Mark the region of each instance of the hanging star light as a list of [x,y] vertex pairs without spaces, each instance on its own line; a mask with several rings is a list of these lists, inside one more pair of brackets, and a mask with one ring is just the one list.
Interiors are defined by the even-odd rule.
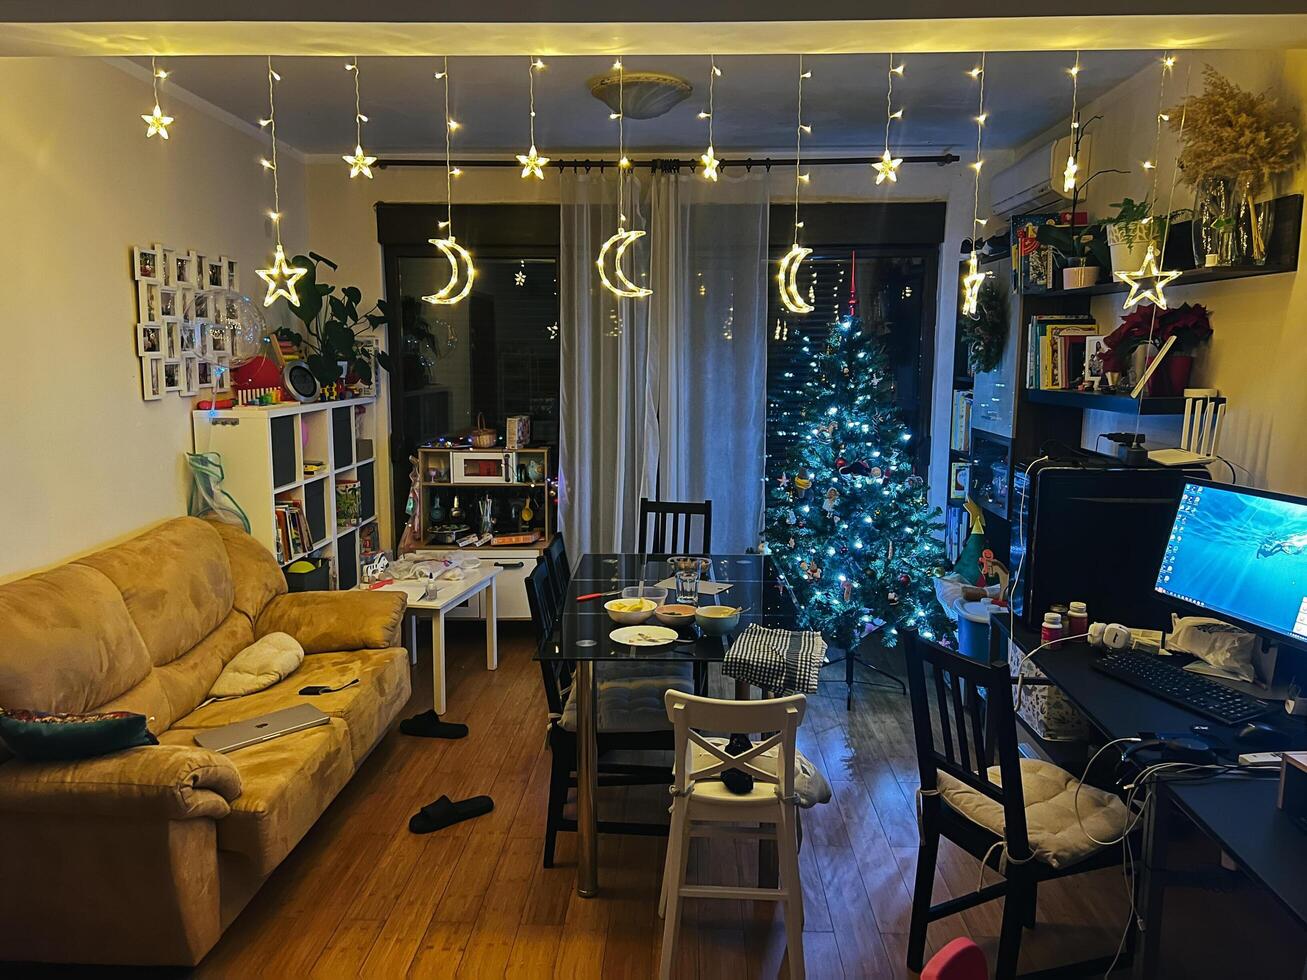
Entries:
[[269,214],[274,226],[276,237],[275,251],[271,266],[265,269],[256,269],[256,274],[267,283],[268,289],[264,301],[264,306],[270,306],[277,298],[282,297],[296,307],[300,302],[296,287],[300,278],[307,274],[309,269],[290,265],[286,258],[281,237],[281,212],[279,200],[279,177],[277,163],[277,146],[274,84],[280,80],[279,74],[273,69],[270,56],[267,65],[269,113],[267,118],[260,120],[260,125],[269,130],[271,146],[270,159],[261,161],[263,167],[271,172],[273,181],[274,203],[273,209]]
[[[618,180],[618,227],[616,233],[606,240],[601,247],[595,263],[602,285],[618,298],[643,298],[652,294],[652,290],[632,282],[622,268],[622,256],[633,242],[647,234],[644,230],[626,230],[625,187],[631,164],[625,153],[624,134],[624,66],[619,58],[612,67],[618,72],[619,104],[617,112],[610,115],[618,122],[619,147]],[[613,258],[611,278],[608,267],[608,257],[611,252]],[[620,323],[616,328],[620,334]]]
[[1063,176],[1064,180],[1063,189],[1064,194],[1071,194],[1076,188],[1079,167],[1076,158],[1076,150],[1078,131],[1080,125],[1078,115],[1078,76],[1081,72],[1080,59],[1080,53],[1077,49],[1075,64],[1067,71],[1072,80],[1072,99],[1070,123],[1070,143],[1068,157]]
[[892,105],[892,98],[895,75],[902,76],[904,71],[904,64],[895,65],[894,53],[890,52],[889,57],[889,65],[887,73],[888,82],[886,104],[885,143],[882,157],[871,165],[877,174],[875,183],[880,186],[886,179],[895,184],[898,178],[897,171],[902,162],[902,158],[894,158],[890,149],[890,129],[892,120],[902,120],[903,114],[902,108],[894,112]]
[[168,140],[170,136],[167,127],[174,122],[174,117],[165,115],[160,105],[159,88],[159,81],[168,77],[168,72],[157,67],[156,59],[152,56],[151,63],[154,104],[152,112],[148,114],[142,114],[140,118],[147,124],[147,138],[159,135],[162,140]]
[[699,118],[707,120],[709,132],[707,151],[699,157],[703,168],[702,175],[705,179],[715,183],[719,178],[718,171],[721,161],[715,157],[714,146],[715,81],[717,77],[721,77],[721,70],[715,65],[715,55],[710,55],[709,96],[707,110],[699,112]]
[[[1142,300],[1150,300],[1154,305],[1153,321],[1150,325],[1149,338],[1151,343],[1153,326],[1156,321],[1156,311],[1168,309],[1163,287],[1181,275],[1180,271],[1159,269],[1158,258],[1164,254],[1171,222],[1166,220],[1159,251],[1153,242],[1149,242],[1141,268],[1134,272],[1116,272],[1113,277],[1130,287],[1122,308],[1127,310]],[[1174,55],[1163,56],[1158,98],[1159,107],[1156,115],[1154,161],[1160,156],[1162,125],[1170,119],[1164,111],[1166,81],[1176,62]],[[1148,200],[1157,203],[1159,170],[1149,163],[1144,169],[1152,173],[1152,185]],[[1173,171],[1168,213],[1173,202],[1179,158]],[[1150,214],[1142,223],[1155,227],[1154,215]],[[1183,133],[1184,117],[1181,121],[1181,137]]]
[[356,144],[353,155],[343,155],[342,159],[350,166],[350,178],[353,179],[361,174],[369,179],[373,177],[371,168],[378,158],[366,154],[361,145],[361,125],[368,121],[368,117],[361,113],[359,67],[357,57],[353,62],[345,64],[345,69],[353,73],[354,81],[355,104]]
[[432,294],[422,296],[423,301],[436,305],[456,305],[470,294],[477,272],[469,251],[455,239],[452,227],[452,179],[463,172],[451,163],[451,135],[461,127],[450,115],[449,96],[448,57],[442,60],[442,70],[435,73],[435,78],[444,81],[443,95],[445,126],[446,205],[447,211],[446,219],[438,223],[438,229],[446,232],[446,236],[429,239],[429,243],[436,246],[449,262],[451,276],[445,285]]
[[971,165],[974,172],[973,203],[973,223],[970,254],[967,263],[967,273],[962,277],[963,297],[961,313],[974,319],[979,317],[979,292],[987,274],[980,271],[976,238],[979,230],[986,222],[979,217],[979,199],[980,175],[983,164],[982,153],[983,127],[987,119],[984,100],[985,92],[985,54],[982,52],[980,64],[967,73],[978,82],[978,111],[976,117],[976,159]]
[[813,311],[811,285],[809,292],[809,300],[805,301],[797,286],[797,277],[801,264],[813,250],[800,244],[799,239],[803,223],[799,219],[801,186],[808,181],[808,175],[801,171],[801,149],[803,136],[811,133],[811,127],[803,122],[803,93],[804,81],[811,77],[811,72],[803,70],[803,55],[800,55],[797,89],[797,109],[794,208],[794,240],[790,249],[781,260],[776,277],[778,284],[781,303],[790,313],[805,314]]
[[538,58],[532,58],[529,64],[529,112],[530,146],[528,154],[517,154],[516,158],[523,168],[520,175],[523,179],[534,177],[540,180],[544,179],[543,168],[550,162],[550,158],[539,156],[535,143],[534,125],[536,116],[534,92],[534,84],[535,74],[546,67],[544,62]]

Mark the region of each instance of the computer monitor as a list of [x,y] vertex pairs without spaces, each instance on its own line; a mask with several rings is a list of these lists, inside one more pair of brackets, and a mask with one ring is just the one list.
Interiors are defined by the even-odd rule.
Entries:
[[1196,481],[1185,484],[1156,580],[1156,591],[1173,600],[1260,633],[1301,646],[1307,645],[1307,500],[1253,489]]

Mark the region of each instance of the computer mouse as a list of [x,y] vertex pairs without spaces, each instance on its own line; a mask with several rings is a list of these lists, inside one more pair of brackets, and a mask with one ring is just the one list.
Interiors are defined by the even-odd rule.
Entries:
[[1246,724],[1237,732],[1236,739],[1241,742],[1260,744],[1265,744],[1279,742],[1284,738],[1283,733],[1267,723],[1254,721]]

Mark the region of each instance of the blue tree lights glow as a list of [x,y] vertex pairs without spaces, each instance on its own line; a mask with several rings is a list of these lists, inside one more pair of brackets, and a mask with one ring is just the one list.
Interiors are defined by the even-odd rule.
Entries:
[[911,433],[898,414],[888,354],[880,338],[865,330],[856,315],[832,323],[824,343],[812,338],[801,343],[810,373],[786,372],[784,389],[771,395],[773,415],[794,439],[785,455],[770,458],[764,543],[791,584],[807,627],[821,632],[831,644],[849,651],[870,632],[879,631],[882,644],[893,646],[898,628],[912,628],[933,639],[952,633],[952,625],[935,599],[933,579],[947,565],[939,538],[940,510],[928,507],[924,480],[913,472]]

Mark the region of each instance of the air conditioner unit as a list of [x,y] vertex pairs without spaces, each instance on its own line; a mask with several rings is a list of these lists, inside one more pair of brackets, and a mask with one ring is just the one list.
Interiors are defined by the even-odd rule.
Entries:
[[[1011,166],[994,177],[990,185],[991,211],[1000,216],[1031,213],[1050,208],[1060,209],[1070,199],[1070,195],[1063,192],[1064,173],[1071,146],[1071,139],[1069,135],[1033,151]],[[1081,180],[1090,173],[1091,138],[1087,134],[1082,138],[1078,162]]]

